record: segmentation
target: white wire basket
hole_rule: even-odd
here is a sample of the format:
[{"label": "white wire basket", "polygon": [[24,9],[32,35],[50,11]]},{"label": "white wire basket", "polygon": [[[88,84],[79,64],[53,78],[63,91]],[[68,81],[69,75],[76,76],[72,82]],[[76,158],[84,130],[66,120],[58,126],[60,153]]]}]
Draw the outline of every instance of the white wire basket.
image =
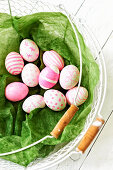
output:
[{"label": "white wire basket", "polygon": [[[79,31],[83,36],[86,44],[88,46],[92,53],[95,60],[99,67],[100,71],[100,79],[97,86],[96,87],[94,93],[94,97],[91,111],[88,116],[83,130],[74,140],[64,145],[58,145],[53,152],[49,154],[50,155],[45,158],[41,159],[38,159],[32,162],[26,167],[21,166],[12,162],[1,159],[0,160],[0,170],[5,170],[8,166],[8,170],[36,170],[43,170],[51,167],[59,163],[64,160],[68,157],[73,153],[76,154],[77,158],[80,156],[80,153],[76,151],[76,147],[82,138],[93,121],[97,113],[100,114],[101,109],[104,101],[106,90],[106,70],[105,66],[104,59],[101,49],[98,42],[93,34],[90,30],[86,23],[83,19],[79,19],[77,18],[73,15],[71,15],[72,20],[75,24],[77,27]],[[16,16],[21,16],[35,13],[40,12],[51,12],[49,11],[55,12],[60,10],[59,6],[57,6],[51,5],[42,1],[32,1],[34,0],[29,1],[25,0],[21,1],[10,0],[10,1],[5,0],[0,2],[0,12],[4,12],[10,14],[10,12],[13,16],[18,15]],[[11,12],[9,9],[9,1],[10,2]]]}]

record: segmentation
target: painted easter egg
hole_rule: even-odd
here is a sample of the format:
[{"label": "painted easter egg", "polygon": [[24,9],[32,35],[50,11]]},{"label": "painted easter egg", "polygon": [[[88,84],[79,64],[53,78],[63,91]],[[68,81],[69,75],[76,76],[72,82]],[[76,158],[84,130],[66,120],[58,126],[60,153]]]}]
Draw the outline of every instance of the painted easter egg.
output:
[{"label": "painted easter egg", "polygon": [[28,113],[29,113],[33,110],[37,108],[44,108],[45,106],[44,97],[43,97],[40,95],[33,95],[29,97],[24,101],[24,102],[22,106],[23,110]]},{"label": "painted easter egg", "polygon": [[46,66],[54,65],[60,70],[62,70],[64,66],[64,60],[63,59],[56,51],[52,50],[50,51],[46,51],[43,55],[43,61]]},{"label": "painted easter egg", "polygon": [[51,109],[55,111],[59,111],[64,109],[66,106],[66,99],[64,95],[64,94],[57,90],[51,89],[49,90],[47,90],[44,94],[44,100],[47,106]]},{"label": "painted easter egg", "polygon": [[19,53],[15,52],[12,52],[8,54],[5,60],[5,66],[8,72],[13,75],[17,75],[21,73],[24,66],[24,61],[22,57]]},{"label": "painted easter egg", "polygon": [[29,39],[25,39],[21,42],[20,47],[20,54],[22,55],[23,59],[29,62],[33,62],[34,61],[38,58],[39,54],[39,49],[37,45],[36,46],[35,42]]},{"label": "painted easter egg", "polygon": [[59,76],[59,69],[55,66],[51,66],[49,67],[45,67],[41,72],[39,76],[39,84],[43,89],[47,89],[51,88],[58,82]]},{"label": "painted easter egg", "polygon": [[27,95],[29,91],[28,87],[23,83],[19,82],[14,82],[12,83],[11,83],[8,85],[7,86],[5,89],[5,95],[7,99],[14,102],[19,101],[25,98]]},{"label": "painted easter egg", "polygon": [[69,92],[66,93],[66,97],[68,104],[75,104],[78,106],[84,103],[88,97],[88,92],[86,88],[82,87],[79,88],[79,90],[76,100],[76,104],[74,100],[75,100],[76,92],[77,94],[78,87],[75,87],[73,88],[67,91]]},{"label": "painted easter egg", "polygon": [[79,77],[79,71],[77,67],[73,65],[69,65],[65,66],[62,70],[60,74],[60,80],[59,81],[62,88],[68,90],[66,89],[71,89],[72,88],[78,83]]},{"label": "painted easter egg", "polygon": [[27,64],[26,64],[23,69],[22,71],[21,78],[22,76],[22,80],[27,86],[31,87],[34,87],[38,85],[39,81],[39,76],[40,72],[39,68],[34,64],[31,63]]}]

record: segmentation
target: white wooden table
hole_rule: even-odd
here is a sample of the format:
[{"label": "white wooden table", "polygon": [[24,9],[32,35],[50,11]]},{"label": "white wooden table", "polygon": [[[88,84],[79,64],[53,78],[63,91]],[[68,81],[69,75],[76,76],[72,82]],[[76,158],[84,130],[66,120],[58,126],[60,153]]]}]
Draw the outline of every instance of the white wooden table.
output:
[{"label": "white wooden table", "polygon": [[113,109],[113,0],[58,0],[53,2],[56,4],[63,3],[65,7],[70,13],[75,13],[77,18],[78,17],[85,18],[86,21],[89,26],[90,27],[97,38],[100,44],[104,54],[107,71],[107,92],[105,102],[102,111],[103,114],[105,119],[105,121],[110,113],[111,113],[111,115],[98,138],[95,142],[94,145],[92,144],[85,153],[79,160],[75,161],[74,159],[70,158],[69,158],[63,162],[54,167],[47,169],[48,170],[104,170],[108,169],[109,170],[113,170],[113,113],[112,115]]}]

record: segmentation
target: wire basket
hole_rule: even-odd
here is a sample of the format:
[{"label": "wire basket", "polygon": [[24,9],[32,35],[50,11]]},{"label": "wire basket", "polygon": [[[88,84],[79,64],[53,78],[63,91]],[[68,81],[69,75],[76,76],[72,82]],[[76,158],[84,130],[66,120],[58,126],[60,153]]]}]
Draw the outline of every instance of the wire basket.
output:
[{"label": "wire basket", "polygon": [[[100,79],[98,84],[95,89],[94,94],[94,99],[92,105],[92,109],[87,118],[83,131],[72,141],[64,145],[58,145],[55,149],[50,155],[45,158],[41,159],[38,159],[30,163],[27,168],[21,166],[17,164],[1,159],[0,160],[0,168],[1,170],[6,168],[7,166],[9,170],[15,169],[16,170],[24,170],[22,169],[33,170],[37,169],[41,170],[52,167],[53,166],[59,163],[64,160],[70,155],[73,153],[73,150],[80,141],[84,135],[94,119],[97,113],[99,114],[101,110],[102,105],[104,101],[103,93],[104,94],[105,94],[106,88],[106,71],[105,67],[104,58],[100,47],[96,39],[92,33],[83,19],[77,19],[75,16],[71,15],[71,17],[73,21],[82,35],[83,35],[85,43],[90,49],[93,56],[99,67],[100,71]],[[56,6],[40,1],[36,1],[32,0],[28,2],[27,0],[19,1],[11,0],[9,1],[5,0],[0,2],[0,12],[4,12],[12,15],[15,16],[15,15],[20,16],[31,14],[39,12],[55,12],[59,11],[61,12],[60,6]],[[81,154],[75,150],[74,152],[77,156],[77,157]]]}]

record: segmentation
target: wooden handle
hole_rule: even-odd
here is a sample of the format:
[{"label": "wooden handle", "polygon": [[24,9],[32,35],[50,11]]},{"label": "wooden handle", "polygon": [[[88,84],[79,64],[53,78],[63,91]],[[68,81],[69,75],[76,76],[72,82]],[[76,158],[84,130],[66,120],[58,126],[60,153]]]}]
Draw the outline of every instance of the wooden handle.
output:
[{"label": "wooden handle", "polygon": [[95,122],[93,122],[93,123],[89,128],[81,141],[77,148],[77,151],[82,151],[84,154],[85,151],[91,143],[95,137],[98,132],[100,128],[104,123],[104,120],[100,118],[96,118]]},{"label": "wooden handle", "polygon": [[69,108],[61,118],[53,130],[50,134],[56,138],[60,137],[59,136],[62,132],[65,127],[66,125],[67,127],[67,125],[72,119],[75,114],[78,110],[78,107],[74,105],[71,105]]}]

